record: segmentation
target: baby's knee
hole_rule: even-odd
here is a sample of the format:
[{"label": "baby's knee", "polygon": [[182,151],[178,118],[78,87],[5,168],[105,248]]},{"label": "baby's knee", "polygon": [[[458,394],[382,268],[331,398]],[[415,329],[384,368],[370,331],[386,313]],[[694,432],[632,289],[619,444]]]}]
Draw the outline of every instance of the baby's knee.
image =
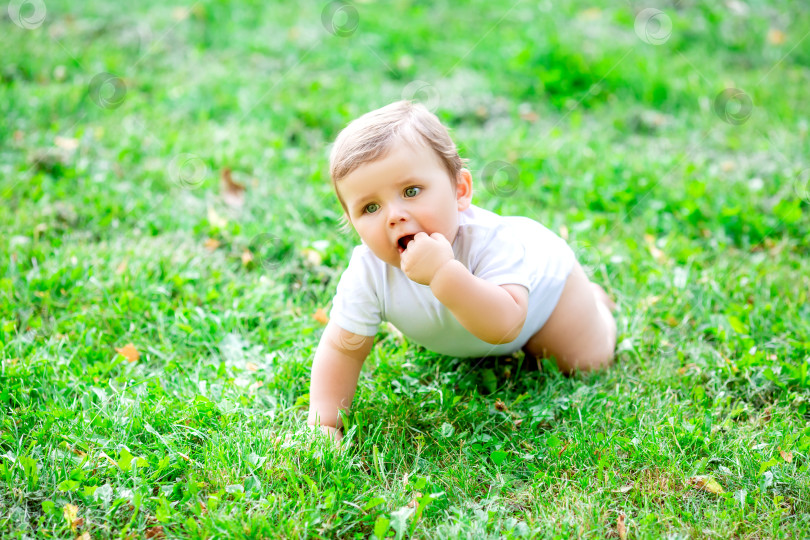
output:
[{"label": "baby's knee", "polygon": [[596,371],[607,368],[613,363],[614,357],[614,352],[612,348],[605,347],[594,347],[589,350],[585,350],[576,356],[566,357],[556,359],[559,370],[566,374],[571,374],[575,372],[585,372]]}]

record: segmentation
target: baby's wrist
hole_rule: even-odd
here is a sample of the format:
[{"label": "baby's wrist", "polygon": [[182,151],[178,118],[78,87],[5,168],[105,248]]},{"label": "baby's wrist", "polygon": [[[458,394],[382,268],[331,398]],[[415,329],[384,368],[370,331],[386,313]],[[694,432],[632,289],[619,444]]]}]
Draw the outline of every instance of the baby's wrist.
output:
[{"label": "baby's wrist", "polygon": [[438,267],[434,273],[430,285],[432,288],[435,284],[439,284],[441,281],[440,275],[441,276],[449,271],[452,271],[454,266],[460,265],[466,269],[460,262],[453,258],[447,260]]}]

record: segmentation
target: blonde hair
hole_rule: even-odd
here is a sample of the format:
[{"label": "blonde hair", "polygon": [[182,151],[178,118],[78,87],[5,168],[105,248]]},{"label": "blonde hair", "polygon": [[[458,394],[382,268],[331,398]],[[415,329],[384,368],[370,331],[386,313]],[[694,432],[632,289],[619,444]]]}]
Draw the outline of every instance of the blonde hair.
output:
[{"label": "blonde hair", "polygon": [[434,151],[447,171],[454,186],[464,163],[458,153],[457,148],[446,129],[435,115],[422,105],[405,100],[401,100],[367,113],[351,122],[338,136],[333,146],[330,156],[330,174],[334,190],[345,212],[349,212],[337,188],[337,182],[364,164],[372,162],[385,156],[396,141],[403,141],[410,144],[426,146]]}]

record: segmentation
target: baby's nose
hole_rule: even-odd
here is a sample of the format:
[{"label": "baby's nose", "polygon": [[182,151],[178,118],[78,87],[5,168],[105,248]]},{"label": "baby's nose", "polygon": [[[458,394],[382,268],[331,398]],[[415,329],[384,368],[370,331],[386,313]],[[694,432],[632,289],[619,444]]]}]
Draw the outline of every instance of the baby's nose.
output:
[{"label": "baby's nose", "polygon": [[394,205],[389,208],[388,222],[390,226],[394,226],[400,223],[407,221],[407,213],[399,206]]}]

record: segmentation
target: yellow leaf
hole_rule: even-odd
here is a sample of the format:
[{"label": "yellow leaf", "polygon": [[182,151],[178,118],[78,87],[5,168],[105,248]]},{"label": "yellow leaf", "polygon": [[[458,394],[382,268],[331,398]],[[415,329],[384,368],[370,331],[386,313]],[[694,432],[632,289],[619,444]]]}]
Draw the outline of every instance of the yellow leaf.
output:
[{"label": "yellow leaf", "polygon": [[700,476],[695,476],[688,479],[688,484],[694,488],[715,494],[725,493],[723,487],[715,480],[709,476],[702,475]]},{"label": "yellow leaf", "polygon": [[132,343],[128,343],[128,344],[121,348],[116,348],[116,351],[127,359],[128,362],[133,363],[139,360],[140,354]]},{"label": "yellow leaf", "polygon": [[207,210],[207,214],[208,220],[211,226],[218,228],[224,228],[227,224],[227,220],[219,215],[213,207],[214,206],[209,206]]},{"label": "yellow leaf", "polygon": [[174,20],[179,22],[187,19],[191,13],[190,9],[183,7],[174,7],[172,11],[172,17]]},{"label": "yellow leaf", "polygon": [[625,523],[626,517],[625,512],[620,512],[617,522],[617,531],[619,536],[621,540],[626,540],[627,536],[627,532]]},{"label": "yellow leaf", "polygon": [[308,264],[312,266],[317,266],[321,265],[322,261],[322,256],[316,250],[309,248],[305,248],[303,252],[304,257]]},{"label": "yellow leaf", "polygon": [[60,148],[65,150],[72,151],[78,148],[79,144],[79,140],[72,138],[67,138],[59,136],[56,136],[54,140],[55,145]]},{"label": "yellow leaf", "polygon": [[772,28],[769,31],[767,36],[768,42],[774,45],[781,45],[786,41],[786,37],[785,33],[778,29]]},{"label": "yellow leaf", "polygon": [[313,317],[315,320],[323,325],[325,325],[329,322],[329,318],[325,311],[321,308],[318,308],[314,314]]},{"label": "yellow leaf", "polygon": [[213,252],[214,251],[220,246],[220,242],[217,240],[213,238],[207,238],[204,243],[204,247],[208,250]]},{"label": "yellow leaf", "polygon": [[69,526],[75,530],[72,524],[76,521],[78,512],[78,506],[71,504],[66,504],[63,508],[63,515]]}]

